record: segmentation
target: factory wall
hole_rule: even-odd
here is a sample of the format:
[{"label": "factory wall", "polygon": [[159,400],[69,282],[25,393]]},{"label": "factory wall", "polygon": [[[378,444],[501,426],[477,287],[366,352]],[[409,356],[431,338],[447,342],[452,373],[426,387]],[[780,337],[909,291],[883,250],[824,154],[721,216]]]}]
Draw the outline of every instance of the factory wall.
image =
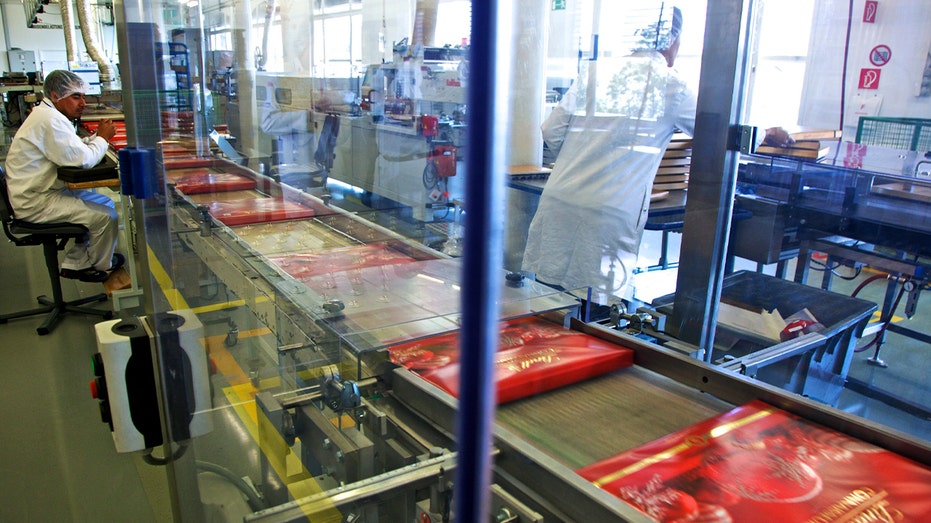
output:
[{"label": "factory wall", "polygon": [[[855,0],[847,58],[846,97],[844,136],[851,141],[855,139],[858,114],[895,117],[931,118],[931,93],[919,96],[922,78],[928,71],[931,48],[931,31],[917,34],[912,30],[915,20],[931,20],[931,3],[924,0],[882,0],[876,3],[872,22],[863,20],[872,14],[866,0]],[[840,120],[840,99],[848,5],[848,0],[823,0],[816,3],[809,58],[801,107],[799,124],[814,127],[836,127]],[[887,63],[873,64],[871,53],[879,45],[891,51]],[[871,70],[878,71],[878,81],[861,88],[860,76]]]},{"label": "factory wall", "polygon": [[[37,67],[41,68],[41,61],[67,63],[67,58],[64,35],[62,29],[43,29],[27,27],[24,8],[20,2],[9,2],[5,1],[0,4],[0,26],[5,50],[17,48],[36,52]],[[102,34],[98,35],[101,51],[115,64],[118,60],[117,44],[115,36],[114,26],[102,26]],[[89,60],[79,29],[76,29],[75,42],[78,52],[85,60]],[[0,66],[5,71],[10,71],[6,53],[1,53]]]}]

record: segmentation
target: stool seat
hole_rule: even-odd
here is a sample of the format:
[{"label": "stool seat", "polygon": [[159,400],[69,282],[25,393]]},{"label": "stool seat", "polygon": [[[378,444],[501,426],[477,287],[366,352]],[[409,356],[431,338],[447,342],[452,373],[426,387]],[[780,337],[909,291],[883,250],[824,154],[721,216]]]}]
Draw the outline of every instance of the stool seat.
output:
[{"label": "stool seat", "polygon": [[0,324],[4,324],[13,319],[45,314],[45,320],[37,329],[38,335],[46,335],[50,333],[64,314],[68,312],[99,316],[105,319],[113,318],[113,311],[95,309],[84,305],[95,302],[106,301],[107,295],[102,293],[72,301],[64,301],[59,272],[58,251],[63,250],[69,240],[84,241],[89,231],[83,225],[70,223],[36,223],[24,221],[16,218],[9,196],[5,174],[0,167],[0,194],[2,201],[0,208],[0,216],[4,232],[8,239],[17,246],[42,246],[52,288],[52,299],[44,295],[36,297],[40,307],[18,312],[0,315]]}]

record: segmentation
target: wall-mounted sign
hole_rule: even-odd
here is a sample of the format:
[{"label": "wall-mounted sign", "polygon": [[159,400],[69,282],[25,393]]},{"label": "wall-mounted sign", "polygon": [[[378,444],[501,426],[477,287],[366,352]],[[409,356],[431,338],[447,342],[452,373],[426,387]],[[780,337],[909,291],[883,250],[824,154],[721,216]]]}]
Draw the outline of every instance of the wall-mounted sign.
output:
[{"label": "wall-mounted sign", "polygon": [[887,64],[891,58],[891,49],[886,45],[877,45],[871,50],[869,59],[874,66],[881,67]]},{"label": "wall-mounted sign", "polygon": [[875,23],[877,13],[878,9],[878,0],[867,0],[865,3],[863,15],[863,23]]},{"label": "wall-mounted sign", "polygon": [[553,0],[552,5],[552,10],[565,10],[566,8],[566,0]]},{"label": "wall-mounted sign", "polygon": [[859,89],[878,89],[880,79],[881,71],[880,69],[862,68],[860,72],[859,83]]}]

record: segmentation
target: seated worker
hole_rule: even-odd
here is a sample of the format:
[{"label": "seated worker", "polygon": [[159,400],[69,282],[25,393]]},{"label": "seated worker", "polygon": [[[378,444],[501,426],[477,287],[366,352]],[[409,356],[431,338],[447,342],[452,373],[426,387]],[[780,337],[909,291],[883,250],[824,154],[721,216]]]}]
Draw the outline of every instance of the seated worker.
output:
[{"label": "seated worker", "polygon": [[18,219],[35,223],[67,222],[83,225],[90,231],[84,243],[76,242],[67,252],[61,264],[61,277],[90,282],[103,282],[108,278],[109,272],[120,268],[125,260],[122,255],[114,253],[118,232],[117,214],[112,199],[92,191],[68,189],[66,183],[57,178],[57,169],[62,166],[88,168],[95,166],[102,160],[115,133],[115,126],[110,119],[101,120],[95,136],[83,139],[76,134],[75,122],[84,112],[87,84],[79,76],[69,71],[55,69],[46,76],[43,89],[44,99],[32,111],[15,134],[6,159],[6,175],[11,204]]}]

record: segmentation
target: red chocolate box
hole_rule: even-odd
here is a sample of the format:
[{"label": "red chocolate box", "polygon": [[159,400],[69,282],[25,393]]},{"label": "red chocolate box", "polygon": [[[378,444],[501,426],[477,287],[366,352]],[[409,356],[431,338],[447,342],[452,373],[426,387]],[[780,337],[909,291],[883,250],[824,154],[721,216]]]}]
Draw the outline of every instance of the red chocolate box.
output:
[{"label": "red chocolate box", "polygon": [[280,198],[270,198],[263,198],[239,200],[224,202],[214,202],[209,204],[209,213],[227,226],[231,226],[309,218],[315,215],[314,211],[308,207]]},{"label": "red chocolate box", "polygon": [[199,194],[254,189],[256,184],[254,180],[244,176],[230,173],[210,172],[190,174],[179,179],[174,182],[177,190],[185,194]]},{"label": "red chocolate box", "polygon": [[[629,366],[633,363],[633,352],[583,333],[567,329],[548,321],[533,317],[504,322],[499,338],[499,346],[495,361],[498,403],[505,403],[537,394]],[[460,368],[459,362],[458,333],[450,333],[392,347],[389,351],[392,361],[418,372],[420,376],[454,396],[458,396]]]},{"label": "red chocolate box", "polygon": [[894,453],[823,427],[761,402],[754,401],[637,448],[578,470],[579,474],[603,489],[626,501],[657,521],[698,522],[786,521],[801,522],[931,521],[931,469]]},{"label": "red chocolate box", "polygon": [[365,244],[349,247],[329,249],[314,253],[290,253],[286,255],[270,257],[270,260],[291,276],[297,279],[306,279],[330,273],[338,273],[351,270],[410,262],[415,260],[409,256],[382,244]]}]

